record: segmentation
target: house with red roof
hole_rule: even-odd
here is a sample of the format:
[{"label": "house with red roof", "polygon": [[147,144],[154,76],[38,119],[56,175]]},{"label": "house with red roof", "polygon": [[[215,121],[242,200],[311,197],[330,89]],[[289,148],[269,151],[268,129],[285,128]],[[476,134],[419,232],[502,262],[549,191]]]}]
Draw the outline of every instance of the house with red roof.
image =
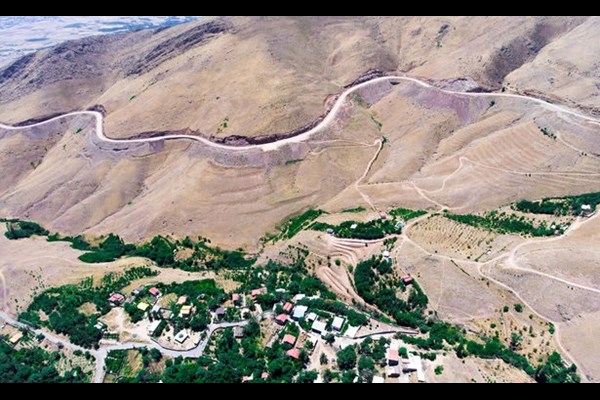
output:
[{"label": "house with red roof", "polygon": [[151,287],[153,288],[149,289],[149,292],[152,296],[157,297],[161,294],[159,290],[155,287]]},{"label": "house with red roof", "polygon": [[290,334],[285,334],[285,336],[283,338],[283,343],[288,344],[293,347],[296,341],[296,337]]},{"label": "house with red roof", "polygon": [[405,285],[412,283],[413,278],[408,275],[406,275],[401,278],[404,284],[407,284]]},{"label": "house with red roof", "polygon": [[275,319],[276,322],[281,325],[285,325],[285,324],[287,321],[288,316],[285,314],[279,314]]},{"label": "house with red roof", "polygon": [[115,307],[119,306],[125,302],[125,298],[122,294],[118,293],[115,293],[111,295],[108,300],[111,305],[111,306]]},{"label": "house with red roof", "polygon": [[399,363],[399,354],[397,349],[388,349],[387,357],[388,361],[388,365],[393,366],[398,365]]},{"label": "house with red roof", "polygon": [[291,311],[293,307],[292,303],[288,302],[286,302],[283,307],[284,312],[288,313],[288,315]]},{"label": "house with red roof", "polygon": [[300,353],[298,349],[294,348],[295,349],[291,349],[286,352],[287,355],[295,359],[299,359],[300,355]]}]

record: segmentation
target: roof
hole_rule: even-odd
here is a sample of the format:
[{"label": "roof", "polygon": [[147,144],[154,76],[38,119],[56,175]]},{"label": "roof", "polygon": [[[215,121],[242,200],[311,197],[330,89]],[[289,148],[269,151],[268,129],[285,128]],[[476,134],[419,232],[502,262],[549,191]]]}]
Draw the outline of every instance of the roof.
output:
[{"label": "roof", "polygon": [[16,332],[13,336],[11,336],[9,340],[11,344],[16,344],[22,339],[23,335],[23,333],[19,331],[20,332]]},{"label": "roof", "polygon": [[151,287],[153,288],[149,289],[149,293],[154,296],[156,296],[160,294],[160,291],[155,287]]},{"label": "roof", "polygon": [[279,322],[283,324],[287,322],[287,318],[288,318],[286,314],[280,314],[275,318],[277,322]]},{"label": "roof", "polygon": [[382,377],[378,376],[374,376],[372,382],[373,383],[385,383],[385,379]]},{"label": "roof", "polygon": [[311,329],[320,332],[322,332],[326,330],[326,324],[323,322],[316,320],[312,323]]},{"label": "roof", "polygon": [[343,320],[345,319],[338,316],[335,316],[332,323],[332,327],[337,330],[341,330],[345,320]]},{"label": "roof", "polygon": [[306,317],[306,318],[308,321],[312,321],[316,320],[317,316],[314,312],[309,313]]},{"label": "roof", "polygon": [[150,334],[154,333],[160,324],[161,322],[161,320],[155,320],[149,324],[147,330],[149,334]]},{"label": "roof", "polygon": [[159,312],[161,308],[159,304],[156,304],[152,307],[151,312]]},{"label": "roof", "polygon": [[267,379],[269,377],[269,373],[268,372],[264,372],[261,374],[261,378],[263,379]]},{"label": "roof", "polygon": [[192,305],[187,305],[182,307],[180,311],[181,316],[182,315],[186,315],[190,314],[192,309]]},{"label": "roof", "polygon": [[411,277],[408,275],[406,275],[401,278],[404,283],[408,283],[412,282],[412,277]]},{"label": "roof", "polygon": [[294,345],[296,341],[296,337],[290,334],[286,334],[283,338],[283,342],[286,343],[287,343],[293,346]]},{"label": "roof", "polygon": [[125,300],[125,298],[122,294],[118,293],[114,293],[114,294],[110,296],[108,300],[111,302],[121,302]]},{"label": "roof", "polygon": [[176,342],[183,343],[188,337],[188,335],[186,331],[184,330],[182,330],[176,334],[175,338],[174,338]]},{"label": "roof", "polygon": [[351,225],[350,228],[351,229],[356,229],[358,225],[355,223]]},{"label": "roof", "polygon": [[247,376],[243,376],[242,381],[242,382],[246,382],[251,381],[253,380],[253,376],[251,375]]},{"label": "roof", "polygon": [[146,311],[150,306],[150,304],[144,302],[140,302],[136,307],[142,311]]},{"label": "roof", "polygon": [[384,251],[383,252],[383,257],[390,257],[391,254],[390,251],[386,250]]},{"label": "roof", "polygon": [[235,326],[233,329],[233,333],[235,338],[239,338],[243,337],[243,328],[240,326]]},{"label": "roof", "polygon": [[308,309],[308,307],[303,305],[298,305],[294,307],[293,313],[292,315],[294,319],[304,318],[306,312]]},{"label": "roof", "polygon": [[305,297],[306,297],[305,294],[299,294],[295,295],[293,299],[297,302],[301,300]]},{"label": "roof", "polygon": [[584,210],[591,210],[591,205],[587,204],[583,204],[582,206],[581,204],[581,209]]},{"label": "roof", "polygon": [[238,301],[239,299],[239,294],[237,293],[233,293],[232,296],[232,301]]},{"label": "roof", "polygon": [[217,308],[215,312],[216,312],[217,315],[224,315],[226,311],[225,308],[221,307],[220,307],[218,308]]},{"label": "roof", "polygon": [[398,361],[399,361],[399,357],[398,350],[396,349],[388,349],[388,352],[387,357],[389,360]]},{"label": "roof", "polygon": [[293,306],[292,303],[288,302],[286,302],[283,307],[283,310],[287,312],[291,311]]},{"label": "roof", "polygon": [[177,305],[182,305],[186,303],[188,299],[188,297],[184,295],[183,295],[181,296],[180,296],[176,304]]},{"label": "roof", "polygon": [[291,349],[286,352],[287,355],[295,359],[299,359],[300,353],[298,349],[294,348],[295,349]]}]

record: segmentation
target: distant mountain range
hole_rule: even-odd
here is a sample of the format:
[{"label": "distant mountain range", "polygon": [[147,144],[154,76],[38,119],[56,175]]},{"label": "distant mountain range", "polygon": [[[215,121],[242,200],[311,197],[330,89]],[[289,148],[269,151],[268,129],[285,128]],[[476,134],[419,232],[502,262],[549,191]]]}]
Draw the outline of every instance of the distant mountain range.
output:
[{"label": "distant mountain range", "polygon": [[40,16],[6,16],[0,18],[0,66],[4,65],[27,53],[52,46],[67,40],[100,34],[130,31],[141,29],[164,27],[197,20],[198,16]]}]

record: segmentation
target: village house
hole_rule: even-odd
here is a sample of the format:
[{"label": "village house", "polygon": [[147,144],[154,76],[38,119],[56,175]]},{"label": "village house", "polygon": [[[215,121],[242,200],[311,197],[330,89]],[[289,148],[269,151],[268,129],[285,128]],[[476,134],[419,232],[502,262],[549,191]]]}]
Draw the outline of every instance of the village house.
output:
[{"label": "village house", "polygon": [[153,336],[155,335],[158,330],[159,326],[160,326],[161,320],[155,320],[148,325],[147,330],[148,335]]},{"label": "village house", "polygon": [[233,332],[234,338],[242,338],[244,337],[243,328],[240,326],[236,326],[235,328],[234,326]]},{"label": "village house", "polygon": [[406,285],[410,284],[411,283],[412,283],[413,278],[408,275],[401,277],[403,283]]},{"label": "village house", "polygon": [[333,330],[338,331],[338,332],[341,331],[345,321],[345,319],[341,317],[337,316],[333,319],[332,326]]},{"label": "village house", "polygon": [[226,312],[225,308],[221,307],[220,307],[215,310],[216,317],[220,319],[224,317]]},{"label": "village house", "polygon": [[180,316],[185,317],[186,317],[192,314],[193,312],[193,306],[191,305],[185,305],[184,307],[183,305],[180,311]]},{"label": "village house", "polygon": [[280,324],[281,325],[285,325],[287,321],[288,317],[286,314],[278,314],[275,319],[276,323]]},{"label": "village house", "polygon": [[189,336],[187,332],[184,330],[182,330],[176,334],[174,338],[175,341],[181,344],[185,342]]},{"label": "village house", "polygon": [[306,311],[307,313],[308,307],[303,305],[302,305],[298,305],[294,308],[293,312],[292,317],[294,320],[298,320],[302,318],[304,318]]},{"label": "village house", "polygon": [[399,364],[399,357],[398,350],[396,349],[388,349],[387,355],[388,365],[391,366],[395,366]]},{"label": "village house", "polygon": [[155,287],[152,287],[149,291],[150,294],[155,297],[159,297],[161,294],[159,290]]},{"label": "village house", "polygon": [[293,347],[296,341],[296,337],[290,334],[285,334],[282,341],[285,344],[287,344]]},{"label": "village house", "polygon": [[323,322],[316,320],[315,320],[312,325],[311,328],[312,331],[318,334],[323,334],[324,331],[325,333],[326,328],[326,324]]},{"label": "village house", "polygon": [[150,308],[150,304],[144,302],[140,302],[137,306],[138,309],[144,312],[149,308]]},{"label": "village house", "polygon": [[298,349],[294,348],[295,349],[291,349],[286,352],[287,355],[295,359],[299,359],[300,355],[300,353]]},{"label": "village house", "polygon": [[289,312],[291,311],[293,306],[292,303],[288,302],[286,302],[283,307],[283,311],[287,313],[291,313]]},{"label": "village house", "polygon": [[179,297],[176,303],[177,306],[180,306],[186,304],[188,297],[184,295],[183,295]]},{"label": "village house", "polygon": [[111,295],[108,300],[111,306],[116,307],[117,307],[123,304],[125,300],[125,298],[122,294],[118,293],[115,293]]}]

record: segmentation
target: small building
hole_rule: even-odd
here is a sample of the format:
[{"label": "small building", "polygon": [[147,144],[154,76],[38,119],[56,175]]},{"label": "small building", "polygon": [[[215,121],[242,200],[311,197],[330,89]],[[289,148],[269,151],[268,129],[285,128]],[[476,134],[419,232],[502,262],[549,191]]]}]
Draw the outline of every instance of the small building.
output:
[{"label": "small building", "polygon": [[412,284],[413,278],[408,275],[401,277],[403,283],[406,285],[410,284],[411,282]]},{"label": "small building", "polygon": [[150,308],[150,304],[144,302],[140,302],[137,306],[138,309],[144,312],[149,308]]},{"label": "small building", "polygon": [[381,219],[383,220],[388,219],[388,214],[384,212],[380,212],[379,214],[380,218]]},{"label": "small building", "polygon": [[255,289],[251,291],[251,295],[253,300],[256,300],[256,297],[259,295],[264,294],[268,291],[267,290],[264,286],[263,288]]},{"label": "small building", "polygon": [[193,306],[191,305],[184,305],[186,306],[182,306],[180,312],[180,316],[188,316],[192,314],[193,310]]},{"label": "small building", "polygon": [[400,375],[400,370],[398,366],[389,366],[387,369],[387,377],[399,377]]},{"label": "small building", "polygon": [[9,341],[12,345],[16,345],[23,337],[23,333],[19,331],[18,331],[10,337]]},{"label": "small building", "polygon": [[382,254],[384,258],[389,258],[391,255],[390,251],[386,250],[382,252]]},{"label": "small building", "polygon": [[283,307],[284,312],[288,313],[292,310],[293,306],[292,303],[288,302],[286,302]]},{"label": "small building", "polygon": [[275,320],[278,324],[283,325],[287,322],[288,316],[285,314],[280,314],[276,316]]},{"label": "small building", "polygon": [[297,305],[293,310],[292,317],[294,320],[298,320],[304,317],[308,309],[308,307],[303,305]]},{"label": "small building", "polygon": [[326,324],[323,322],[316,320],[315,320],[312,325],[311,328],[312,331],[319,334],[323,334],[325,332],[326,328]]},{"label": "small building", "polygon": [[251,375],[247,375],[249,376],[243,376],[242,379],[242,383],[248,382],[253,380],[253,376]]},{"label": "small building", "polygon": [[398,350],[396,349],[388,349],[387,356],[388,361],[388,365],[393,366],[398,365],[399,363],[399,357]]},{"label": "small building", "polygon": [[333,330],[338,331],[338,332],[341,331],[345,321],[345,319],[341,317],[337,316],[333,318],[332,326]]},{"label": "small building", "polygon": [[226,312],[225,308],[221,307],[220,307],[216,309],[215,313],[218,319],[219,318],[223,318]]},{"label": "small building", "polygon": [[373,376],[372,384],[373,383],[385,383],[385,379],[383,377],[379,376]]},{"label": "small building", "polygon": [[581,207],[581,212],[582,216],[588,216],[592,214],[592,208],[590,204],[583,204]]},{"label": "small building", "polygon": [[182,330],[176,334],[174,338],[175,341],[181,344],[185,342],[189,336],[187,332],[184,330]]},{"label": "small building", "polygon": [[240,295],[237,293],[233,293],[232,296],[232,302],[237,305],[239,305],[240,299]]},{"label": "small building", "polygon": [[422,365],[422,361],[420,356],[413,356],[413,362],[415,365],[417,374],[417,378],[418,382],[425,382],[425,377]]},{"label": "small building", "polygon": [[188,297],[184,295],[183,295],[179,297],[176,303],[177,306],[183,305],[187,303]]},{"label": "small building", "polygon": [[285,334],[282,341],[283,343],[288,344],[293,347],[296,341],[296,337],[290,334]]},{"label": "small building", "polygon": [[161,294],[159,290],[155,287],[152,287],[149,291],[150,294],[155,297],[159,297]]},{"label": "small building", "polygon": [[317,317],[317,315],[313,312],[311,312],[307,314],[306,319],[307,321],[312,322],[310,321],[315,321]]},{"label": "small building", "polygon": [[262,372],[261,376],[262,377],[260,378],[265,380],[269,377],[269,373],[267,372]]},{"label": "small building", "polygon": [[296,302],[300,301],[301,300],[307,296],[304,294],[298,294],[294,296],[293,300]]},{"label": "small building", "polygon": [[172,318],[172,311],[170,310],[164,309],[160,309],[160,314],[164,320],[165,319],[168,320]]},{"label": "small building", "polygon": [[233,332],[234,338],[243,338],[244,334],[243,332],[243,328],[240,326],[236,326],[233,328]]},{"label": "small building", "polygon": [[161,310],[161,308],[159,304],[156,304],[152,307],[151,312],[152,313],[159,313]]},{"label": "small building", "polygon": [[149,324],[147,328],[147,331],[148,335],[153,336],[155,335],[161,323],[161,320],[155,320]]},{"label": "small building", "polygon": [[132,291],[132,295],[136,297],[140,295],[144,292],[145,288],[144,286],[140,286],[138,287]]},{"label": "small building", "polygon": [[326,233],[332,235],[334,234],[334,230],[331,228],[327,228],[326,231]]},{"label": "small building", "polygon": [[103,332],[107,329],[107,325],[101,321],[98,321],[93,327]]},{"label": "small building", "polygon": [[111,305],[111,306],[115,307],[119,306],[123,304],[125,300],[125,298],[122,294],[118,293],[115,293],[111,295],[108,300]]},{"label": "small building", "polygon": [[350,228],[350,229],[355,230],[358,226],[359,225],[355,223],[351,225]]},{"label": "small building", "polygon": [[298,349],[294,348],[289,350],[285,353],[289,356],[295,359],[299,359],[300,355],[300,353]]}]

